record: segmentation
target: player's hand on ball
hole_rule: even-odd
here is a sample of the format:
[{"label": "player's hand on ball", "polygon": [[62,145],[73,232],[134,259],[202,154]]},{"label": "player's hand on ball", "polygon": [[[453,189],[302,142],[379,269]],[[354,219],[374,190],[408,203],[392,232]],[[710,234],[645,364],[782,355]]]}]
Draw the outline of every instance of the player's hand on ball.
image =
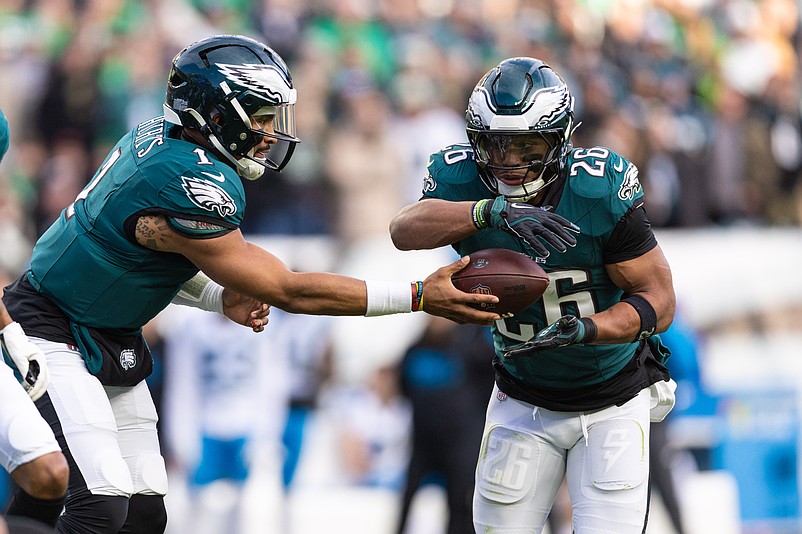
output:
[{"label": "player's hand on ball", "polygon": [[572,315],[565,315],[536,334],[533,338],[528,341],[505,350],[504,355],[508,358],[515,358],[536,355],[539,351],[557,348],[589,341],[590,334],[583,321]]},{"label": "player's hand on ball", "polygon": [[575,236],[580,230],[578,226],[547,208],[537,207],[529,204],[508,202],[503,196],[499,196],[485,206],[485,218],[492,227],[499,228],[521,240],[533,250],[538,257],[544,258],[548,257],[550,253],[544,242],[560,252],[565,252],[567,246],[575,246],[577,241]]},{"label": "player's hand on ball", "polygon": [[224,288],[222,296],[225,314],[230,320],[248,327],[257,333],[263,331],[269,320],[270,306],[232,290]]},{"label": "player's hand on ball", "polygon": [[32,400],[36,401],[45,393],[50,379],[45,355],[38,346],[30,341],[18,323],[13,322],[0,330],[0,338],[5,353],[7,353],[22,377],[22,385]]},{"label": "player's hand on ball", "polygon": [[427,277],[423,282],[423,310],[432,315],[444,317],[460,324],[470,323],[489,325],[500,318],[498,313],[481,310],[482,306],[487,307],[498,303],[498,297],[489,294],[469,293],[458,290],[453,284],[451,276],[468,265],[470,258],[466,256],[453,263],[442,267]]}]

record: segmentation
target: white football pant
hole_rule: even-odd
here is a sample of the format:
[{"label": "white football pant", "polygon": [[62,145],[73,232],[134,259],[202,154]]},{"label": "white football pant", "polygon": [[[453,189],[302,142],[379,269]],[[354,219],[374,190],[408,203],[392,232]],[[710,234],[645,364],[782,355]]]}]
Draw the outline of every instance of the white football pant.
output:
[{"label": "white football pant", "polygon": [[488,406],[485,428],[477,467],[474,500],[474,524],[477,534],[541,534],[563,478],[567,482],[573,513],[574,534],[639,534],[643,532],[648,503],[649,427],[650,396],[648,388],[621,407],[614,406],[594,412],[555,412],[513,399],[495,387]]},{"label": "white football pant", "polygon": [[164,495],[167,490],[167,478],[164,460],[161,456],[156,427],[158,418],[147,384],[143,381],[132,387],[105,387],[89,372],[79,351],[69,345],[31,338],[46,354],[50,377],[48,392],[70,452],[90,492],[95,495],[124,496],[129,497],[134,494]]}]

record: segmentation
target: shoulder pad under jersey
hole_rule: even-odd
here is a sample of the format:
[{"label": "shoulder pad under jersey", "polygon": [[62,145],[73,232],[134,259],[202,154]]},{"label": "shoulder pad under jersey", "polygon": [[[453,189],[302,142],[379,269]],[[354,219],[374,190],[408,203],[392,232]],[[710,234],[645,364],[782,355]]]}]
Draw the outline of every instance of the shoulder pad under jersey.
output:
[{"label": "shoulder pad under jersey", "polygon": [[243,186],[240,178],[234,169],[219,160],[207,150],[192,143],[173,138],[164,138],[162,143],[157,146],[154,142],[146,154],[136,155],[139,160],[139,168],[153,188],[158,191],[158,209],[177,218],[215,224],[231,229],[237,227],[241,224],[246,204]]},{"label": "shoulder pad under jersey", "polygon": [[427,174],[424,180],[422,194],[427,197],[456,201],[465,200],[476,200],[493,196],[484,184],[479,176],[472,149],[469,144],[457,144],[449,146],[438,152],[431,155],[427,165]]},{"label": "shoulder pad under jersey", "polygon": [[631,205],[635,199],[643,197],[643,190],[638,178],[638,170],[636,166],[622,156],[605,147],[594,147],[592,148],[575,148],[570,152],[567,165],[568,171],[568,181],[572,190],[578,195],[589,198],[607,198]]}]

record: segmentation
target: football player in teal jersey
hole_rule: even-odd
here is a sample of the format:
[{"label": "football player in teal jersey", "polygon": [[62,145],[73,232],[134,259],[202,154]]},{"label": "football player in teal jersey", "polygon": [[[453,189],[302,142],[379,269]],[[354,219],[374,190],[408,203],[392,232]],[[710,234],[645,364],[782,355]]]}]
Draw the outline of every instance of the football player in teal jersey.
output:
[{"label": "football player in teal jersey", "polygon": [[[663,363],[668,354],[657,337],[674,320],[675,300],[671,271],[648,222],[636,166],[606,147],[573,148],[570,137],[575,127],[572,95],[559,75],[540,60],[520,56],[503,61],[480,80],[471,94],[466,114],[469,145],[450,146],[430,158],[421,200],[402,209],[390,224],[393,241],[399,249],[428,249],[451,244],[461,255],[497,246],[527,253],[549,273],[550,283],[542,298],[514,317],[505,317],[494,324],[496,387],[490,399],[476,472],[473,510],[475,531],[500,533],[541,532],[563,478],[567,481],[573,509],[574,533],[640,534],[645,528],[648,506],[649,421],[661,419],[673,405],[673,384]],[[543,209],[575,223],[575,245],[564,239],[563,253],[553,255],[532,231],[545,223]]]},{"label": "football player in teal jersey", "polygon": [[[2,302],[0,302],[0,352],[8,365],[0,364],[0,462],[17,486],[5,512],[7,520],[0,519],[0,532],[6,524],[14,532],[46,533],[52,532],[65,500],[69,470],[67,462],[53,432],[32,402],[43,396],[49,380],[45,357],[41,349],[30,341],[19,323],[13,321]],[[1,108],[0,111],[0,162],[9,148],[9,125]],[[11,366],[17,370],[23,387],[18,383]]]},{"label": "football player in teal jersey", "polygon": [[449,277],[467,264],[467,257],[439,269],[421,282],[366,281],[329,273],[298,273],[289,270],[278,258],[245,240],[239,228],[246,205],[241,179],[256,180],[268,169],[279,171],[287,164],[297,141],[294,124],[296,91],[285,63],[272,49],[247,37],[224,35],[195,42],[175,56],[168,79],[164,115],[141,123],[117,143],[85,188],[35,244],[29,271],[5,289],[4,300],[9,312],[46,355],[51,381],[38,407],[53,428],[70,465],[69,493],[57,527],[60,533],[158,533],[165,531],[167,476],[156,433],[157,414],[145,380],[153,363],[140,329],[172,301],[217,312],[258,332],[266,326],[270,304],[293,313],[329,315],[379,315],[423,310],[459,322],[490,324],[500,316],[474,306],[492,306],[497,297],[458,292]]}]

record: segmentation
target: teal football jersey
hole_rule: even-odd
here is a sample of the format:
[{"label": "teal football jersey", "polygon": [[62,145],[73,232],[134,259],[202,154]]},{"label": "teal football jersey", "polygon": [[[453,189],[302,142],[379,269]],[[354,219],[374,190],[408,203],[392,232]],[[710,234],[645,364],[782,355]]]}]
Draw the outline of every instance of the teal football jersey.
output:
[{"label": "teal football jersey", "polygon": [[[540,330],[568,313],[583,318],[608,308],[620,300],[622,292],[610,279],[605,270],[606,256],[605,247],[619,220],[631,207],[642,203],[643,192],[638,179],[637,168],[623,157],[604,147],[573,148],[567,160],[567,175],[559,201],[553,208],[556,213],[577,224],[581,230],[575,247],[569,247],[565,253],[553,252],[540,264],[549,275],[550,283],[542,298],[515,317],[497,321],[493,328],[496,352],[507,370],[521,382],[544,388],[576,388],[596,384],[612,377],[630,360],[638,347],[637,343],[618,345],[580,345],[540,352],[537,356],[504,360],[503,350],[530,339]],[[478,200],[495,196],[481,180],[469,145],[452,145],[431,157],[423,189],[424,196],[453,201]],[[478,232],[453,245],[461,256],[486,248],[507,248],[532,255],[517,238],[499,229],[489,228]]]},{"label": "teal football jersey", "polygon": [[140,215],[158,213],[166,215],[174,228],[185,235],[198,238],[218,236],[239,227],[245,210],[245,197],[241,180],[234,170],[198,145],[167,136],[164,117],[157,117],[139,125],[120,140],[86,187],[37,242],[33,251],[29,281],[42,294],[49,298],[75,322],[95,328],[138,329],[168,305],[183,284],[198,272],[198,268],[180,254],[153,251],[138,244],[134,236],[135,225]]}]

